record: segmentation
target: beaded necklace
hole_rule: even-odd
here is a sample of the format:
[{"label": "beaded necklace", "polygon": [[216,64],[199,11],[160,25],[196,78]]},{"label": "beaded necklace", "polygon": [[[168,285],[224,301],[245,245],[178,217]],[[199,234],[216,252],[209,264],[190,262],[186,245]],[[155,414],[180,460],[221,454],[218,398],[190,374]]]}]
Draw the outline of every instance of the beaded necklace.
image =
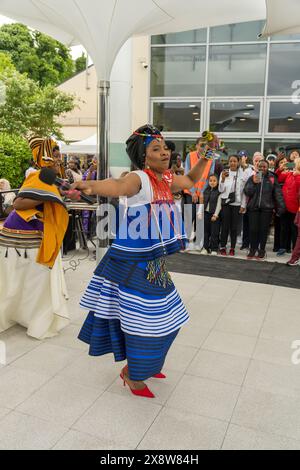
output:
[{"label": "beaded necklace", "polygon": [[[153,204],[160,204],[164,209],[167,214],[169,221],[173,228],[175,234],[175,228],[171,218],[171,213],[169,205],[174,202],[173,195],[170,188],[173,180],[173,175],[171,171],[166,171],[160,181],[155,173],[149,169],[143,170],[149,177],[153,192]],[[151,219],[151,215],[153,215],[155,219],[159,233],[163,248],[163,256],[154,260],[148,261],[147,266],[148,275],[147,280],[152,283],[162,286],[165,288],[173,283],[166,266],[166,260],[167,252],[163,240],[156,214],[151,205],[151,210],[149,214],[149,224]],[[180,240],[183,248],[183,243],[181,239]]]}]

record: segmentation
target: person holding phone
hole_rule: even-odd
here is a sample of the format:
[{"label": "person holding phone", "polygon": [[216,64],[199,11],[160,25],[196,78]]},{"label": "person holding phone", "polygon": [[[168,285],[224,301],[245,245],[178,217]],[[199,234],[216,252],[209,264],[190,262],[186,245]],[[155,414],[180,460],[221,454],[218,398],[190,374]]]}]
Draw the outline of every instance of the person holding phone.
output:
[{"label": "person holding phone", "polygon": [[[249,153],[245,150],[241,150],[238,154],[240,161],[240,167],[243,172],[243,178],[245,185],[249,178],[253,175],[254,171],[254,167],[249,164]],[[248,250],[250,245],[249,230],[249,217],[247,212],[243,215],[242,222],[242,244],[240,248],[242,250]],[[262,155],[258,152],[259,156]]]},{"label": "person holding phone", "polygon": [[277,158],[275,154],[269,154],[266,159],[266,160],[269,164],[269,171],[273,173],[275,173],[275,168],[276,158]]},{"label": "person holding phone", "polygon": [[296,182],[297,180],[298,200],[298,209],[294,223],[297,228],[297,238],[296,242],[291,258],[287,263],[288,266],[296,266],[300,264],[300,158],[299,158],[295,160],[295,165],[294,176],[299,178],[297,178]]},{"label": "person holding phone", "polygon": [[282,191],[275,176],[269,170],[267,161],[261,161],[258,168],[258,172],[247,181],[244,191],[245,195],[248,197],[247,210],[249,214],[250,240],[250,250],[246,259],[253,259],[264,260],[266,256],[266,245],[271,221],[274,209],[277,208],[279,215],[285,211],[285,206]]},{"label": "person holding phone", "polygon": [[223,256],[227,256],[227,247],[226,249],[229,234],[230,234],[231,244],[229,255],[234,257],[238,230],[241,214],[246,213],[246,198],[244,192],[245,181],[242,170],[239,166],[239,158],[236,154],[229,157],[229,166],[222,172],[219,184],[219,192],[221,193],[222,207],[222,222],[220,242],[220,254]]},{"label": "person holding phone", "polygon": [[290,151],[288,159],[290,163],[294,163],[297,158],[300,158],[300,154],[298,150],[294,149]]},{"label": "person holding phone", "polygon": [[283,256],[286,252],[286,240],[290,237],[293,250],[295,246],[297,238],[297,228],[294,222],[299,206],[299,198],[300,176],[299,172],[300,158],[298,157],[295,161],[286,163],[279,168],[276,172],[278,178],[278,182],[283,184],[282,190],[286,207],[286,211],[282,216],[281,221],[281,225],[280,248],[276,256]]}]

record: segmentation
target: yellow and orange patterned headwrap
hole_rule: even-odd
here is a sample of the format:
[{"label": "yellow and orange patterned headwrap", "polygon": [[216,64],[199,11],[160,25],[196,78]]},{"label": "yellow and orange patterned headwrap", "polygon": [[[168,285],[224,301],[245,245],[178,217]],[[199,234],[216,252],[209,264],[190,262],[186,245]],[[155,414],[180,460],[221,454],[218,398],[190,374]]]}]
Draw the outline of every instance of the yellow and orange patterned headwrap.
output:
[{"label": "yellow and orange patterned headwrap", "polygon": [[37,136],[34,136],[29,139],[29,145],[32,151],[33,159],[36,163],[36,167],[40,169],[46,167],[53,166],[53,156],[52,152],[54,147],[57,146],[57,142],[53,139],[49,137],[45,139]]}]

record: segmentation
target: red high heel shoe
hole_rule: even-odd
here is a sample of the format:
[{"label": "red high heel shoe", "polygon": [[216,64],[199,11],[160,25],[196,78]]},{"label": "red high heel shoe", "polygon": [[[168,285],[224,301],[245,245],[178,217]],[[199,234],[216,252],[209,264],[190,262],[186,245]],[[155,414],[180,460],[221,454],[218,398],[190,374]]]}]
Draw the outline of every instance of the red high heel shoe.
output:
[{"label": "red high heel shoe", "polygon": [[126,384],[128,385],[133,395],[138,396],[148,398],[155,398],[155,396],[145,384],[145,387],[142,389],[132,389],[128,383],[126,382],[124,372],[125,367],[121,372],[120,375],[120,376],[123,381],[123,384],[125,388]]},{"label": "red high heel shoe", "polygon": [[165,379],[166,377],[166,375],[162,373],[159,373],[155,375],[154,374],[153,378],[161,379]]},{"label": "red high heel shoe", "polygon": [[[154,378],[161,379],[165,379],[166,377],[166,375],[162,373],[157,373],[159,374],[156,374],[152,377]],[[127,365],[123,368],[123,372],[124,371],[128,372],[128,365]]]}]

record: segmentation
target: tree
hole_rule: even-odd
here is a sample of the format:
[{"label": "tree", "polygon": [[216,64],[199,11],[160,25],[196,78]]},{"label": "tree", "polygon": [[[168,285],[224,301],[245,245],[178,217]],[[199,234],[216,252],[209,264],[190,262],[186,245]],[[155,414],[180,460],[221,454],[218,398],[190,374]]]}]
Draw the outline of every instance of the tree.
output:
[{"label": "tree", "polygon": [[75,67],[69,50],[66,46],[44,34],[37,31],[31,30],[25,25],[17,23],[5,24],[0,28],[0,51],[9,54],[14,65],[20,73],[26,73],[28,77],[39,83],[43,87],[50,84],[57,85],[69,78],[74,74]]},{"label": "tree", "polygon": [[0,79],[3,83],[6,89],[6,99],[2,105],[0,101],[0,132],[5,132],[16,135],[25,137],[33,133],[43,137],[54,134],[60,139],[64,139],[61,131],[62,126],[59,122],[58,118],[64,114],[73,110],[76,105],[74,96],[61,91],[50,85],[42,87],[26,76],[16,71],[7,70],[0,75]]},{"label": "tree", "polygon": [[6,70],[10,69],[11,70],[15,69],[15,68],[11,59],[9,55],[5,53],[1,52],[0,53],[0,73],[1,73]]},{"label": "tree", "polygon": [[82,55],[75,60],[75,63],[76,73],[79,73],[86,69],[87,59],[87,57],[83,52]]},{"label": "tree", "polygon": [[0,133],[0,172],[1,178],[4,178],[8,180],[13,188],[19,188],[24,180],[24,175],[27,168],[32,157],[31,151],[28,144],[25,139],[21,138],[21,137],[9,135],[5,133]]}]

